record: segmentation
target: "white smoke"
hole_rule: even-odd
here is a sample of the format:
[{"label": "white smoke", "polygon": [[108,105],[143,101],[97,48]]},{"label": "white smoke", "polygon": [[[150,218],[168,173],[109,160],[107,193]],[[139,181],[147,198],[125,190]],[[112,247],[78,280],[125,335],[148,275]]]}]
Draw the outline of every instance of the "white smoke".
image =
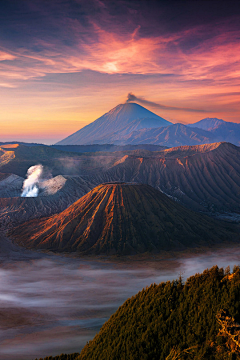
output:
[{"label": "white smoke", "polygon": [[37,197],[39,192],[39,186],[38,188],[39,183],[43,170],[43,166],[41,165],[36,165],[31,167],[30,167],[27,172],[27,179],[24,181],[23,186],[21,197]]}]

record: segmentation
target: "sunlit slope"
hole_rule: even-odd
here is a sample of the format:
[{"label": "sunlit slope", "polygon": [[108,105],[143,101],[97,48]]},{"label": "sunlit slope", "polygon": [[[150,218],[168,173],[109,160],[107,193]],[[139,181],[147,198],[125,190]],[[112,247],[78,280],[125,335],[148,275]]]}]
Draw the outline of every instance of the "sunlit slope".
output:
[{"label": "sunlit slope", "polygon": [[137,360],[141,359],[152,360],[171,360],[175,359],[216,360],[239,359],[240,353],[240,346],[236,344],[240,337],[240,327],[235,322],[240,322],[240,282],[239,267],[231,277],[221,269],[216,266],[211,269],[191,277],[183,284],[180,280],[152,285],[126,301],[103,326],[98,334],[83,349],[77,360],[103,360],[126,359]]},{"label": "sunlit slope", "polygon": [[216,143],[206,145],[178,147],[159,152],[155,152],[150,155],[146,154],[141,156],[133,155],[126,156],[108,171],[109,179],[119,179],[130,182],[132,181],[146,183],[161,190],[179,200],[184,204],[196,210],[240,211],[240,148],[228,143]]},{"label": "sunlit slope", "polygon": [[36,249],[45,249],[57,251],[75,251],[81,254],[116,254],[120,255],[142,253],[149,251],[156,252],[164,250],[177,250],[199,246],[205,246],[240,238],[231,228],[209,218],[191,211],[173,201],[157,190],[147,185],[110,183],[99,185],[63,212],[52,217],[26,223],[16,229],[12,234],[20,245]]}]

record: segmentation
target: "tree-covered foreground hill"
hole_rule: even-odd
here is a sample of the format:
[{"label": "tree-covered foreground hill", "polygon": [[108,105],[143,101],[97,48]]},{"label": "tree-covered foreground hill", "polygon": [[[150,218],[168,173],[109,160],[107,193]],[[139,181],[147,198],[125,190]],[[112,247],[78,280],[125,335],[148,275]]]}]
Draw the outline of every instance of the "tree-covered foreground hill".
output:
[{"label": "tree-covered foreground hill", "polygon": [[240,318],[240,267],[235,266],[231,275],[228,268],[224,270],[217,266],[191,277],[184,284],[181,278],[175,281],[152,285],[126,301],[104,325],[94,339],[85,346],[80,354],[72,354],[71,358],[61,354],[62,357],[48,357],[44,360],[66,360],[70,359],[83,360],[140,360],[207,359],[240,359]]}]

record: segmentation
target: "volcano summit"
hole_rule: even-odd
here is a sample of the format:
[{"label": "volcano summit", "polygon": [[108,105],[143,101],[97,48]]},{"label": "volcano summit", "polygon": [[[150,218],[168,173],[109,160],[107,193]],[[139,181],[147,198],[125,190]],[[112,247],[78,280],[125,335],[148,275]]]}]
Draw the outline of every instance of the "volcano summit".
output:
[{"label": "volcano summit", "polygon": [[47,218],[29,221],[15,229],[12,234],[19,244],[30,248],[57,251],[77,252],[81,254],[116,254],[120,255],[171,250],[179,250],[199,246],[206,246],[226,240],[236,239],[235,232],[220,223],[209,218],[191,211],[178,204],[162,193],[148,185],[121,183],[107,183],[99,185],[61,213]]},{"label": "volcano summit", "polygon": [[56,144],[59,145],[76,145],[108,143],[113,133],[120,133],[119,136],[125,136],[136,130],[144,128],[157,128],[171,125],[171,123],[143,107],[135,103],[128,103],[124,104],[120,104],[93,122],[71,135]]}]

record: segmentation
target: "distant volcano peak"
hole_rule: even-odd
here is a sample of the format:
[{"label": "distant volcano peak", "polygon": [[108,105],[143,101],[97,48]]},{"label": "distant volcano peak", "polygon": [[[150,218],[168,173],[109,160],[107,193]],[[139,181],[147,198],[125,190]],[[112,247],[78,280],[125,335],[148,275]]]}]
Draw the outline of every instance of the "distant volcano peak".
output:
[{"label": "distant volcano peak", "polygon": [[59,145],[77,145],[92,144],[111,143],[110,138],[113,133],[119,133],[122,131],[127,134],[134,130],[138,130],[144,128],[154,128],[167,126],[171,125],[171,123],[138,104],[134,103],[123,103],[125,104],[120,104],[115,107],[93,122],[79,130],[75,133],[57,143]]}]

